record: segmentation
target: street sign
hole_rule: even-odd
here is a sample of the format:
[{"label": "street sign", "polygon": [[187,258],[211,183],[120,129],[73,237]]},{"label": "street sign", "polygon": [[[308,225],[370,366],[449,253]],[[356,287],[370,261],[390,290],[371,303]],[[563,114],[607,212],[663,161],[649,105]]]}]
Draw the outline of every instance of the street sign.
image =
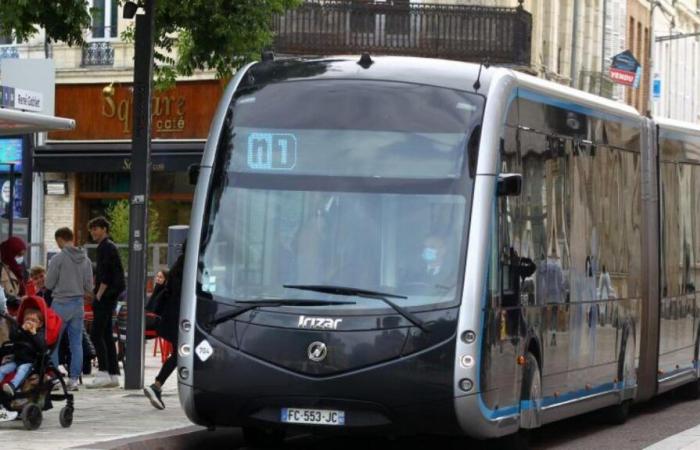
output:
[{"label": "street sign", "polygon": [[653,100],[659,100],[661,97],[661,91],[662,87],[661,80],[660,78],[654,78],[652,88],[652,96]]},{"label": "street sign", "polygon": [[638,88],[641,76],[641,66],[629,49],[612,57],[612,63],[610,67],[610,77],[614,82],[635,88]]},{"label": "street sign", "polygon": [[41,93],[7,86],[0,86],[0,107],[35,112],[42,112],[43,96]]}]

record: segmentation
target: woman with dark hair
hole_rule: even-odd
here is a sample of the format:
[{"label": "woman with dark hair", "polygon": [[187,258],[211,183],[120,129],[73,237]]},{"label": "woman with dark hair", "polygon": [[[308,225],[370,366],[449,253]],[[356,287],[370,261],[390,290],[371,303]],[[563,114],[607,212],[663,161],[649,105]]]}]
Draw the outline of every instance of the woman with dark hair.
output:
[{"label": "woman with dark hair", "polygon": [[162,386],[176,367],[177,363],[178,333],[178,323],[180,312],[180,302],[186,246],[186,242],[182,243],[182,252],[171,268],[165,287],[166,291],[159,296],[158,306],[155,312],[161,317],[158,327],[158,335],[172,344],[172,352],[161,368],[153,384],[144,388],[144,392],[154,407],[161,410],[165,408],[161,395]]},{"label": "woman with dark hair", "polygon": [[154,312],[155,313],[158,309],[158,304],[161,298],[166,291],[166,285],[168,280],[169,274],[169,270],[166,269],[158,271],[154,277],[154,286],[151,294],[146,304],[145,309],[150,312]]},{"label": "woman with dark hair", "polygon": [[[25,282],[26,280],[24,264],[24,257],[27,248],[26,244],[20,237],[12,236],[0,244],[0,260],[12,273],[19,283],[18,287],[17,296],[23,296],[25,293]],[[3,286],[7,292],[12,290],[4,286]]]}]

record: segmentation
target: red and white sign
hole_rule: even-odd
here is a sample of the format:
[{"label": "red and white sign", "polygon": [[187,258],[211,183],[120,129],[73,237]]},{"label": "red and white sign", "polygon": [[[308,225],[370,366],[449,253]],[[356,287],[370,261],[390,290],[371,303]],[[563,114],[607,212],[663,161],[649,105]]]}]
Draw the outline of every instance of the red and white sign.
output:
[{"label": "red and white sign", "polygon": [[613,81],[622,84],[629,86],[633,86],[636,78],[636,73],[628,71],[618,69],[610,67],[610,76]]}]

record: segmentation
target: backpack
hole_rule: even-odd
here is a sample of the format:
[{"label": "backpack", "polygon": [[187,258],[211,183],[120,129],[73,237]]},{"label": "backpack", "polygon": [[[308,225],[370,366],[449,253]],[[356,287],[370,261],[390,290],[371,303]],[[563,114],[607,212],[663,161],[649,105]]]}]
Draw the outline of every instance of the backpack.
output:
[{"label": "backpack", "polygon": [[4,264],[0,264],[0,285],[4,291],[7,296],[17,296],[20,291],[20,283],[16,275],[12,272],[8,266]]}]

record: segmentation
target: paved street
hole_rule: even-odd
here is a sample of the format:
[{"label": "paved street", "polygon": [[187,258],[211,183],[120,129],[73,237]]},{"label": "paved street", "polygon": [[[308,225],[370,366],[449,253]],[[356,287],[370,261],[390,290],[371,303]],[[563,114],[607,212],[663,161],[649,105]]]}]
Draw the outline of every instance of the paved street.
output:
[{"label": "paved street", "polygon": [[[629,421],[623,426],[611,426],[598,423],[594,414],[550,425],[537,432],[532,442],[532,448],[539,450],[570,449],[590,449],[613,448],[619,450],[644,449],[658,443],[651,450],[700,449],[700,432],[684,434],[675,439],[666,439],[700,424],[700,401],[687,401],[672,395],[664,395],[648,403],[635,407]],[[190,426],[174,432],[118,441],[92,448],[129,450],[156,449],[191,450],[205,448],[209,450],[218,449],[245,449],[239,429],[209,432]],[[408,448],[423,449],[494,449],[493,443],[484,443],[455,439],[427,437],[416,437],[394,440],[371,438],[360,439],[338,438],[312,438],[308,436],[296,436],[287,440],[286,449],[337,449],[341,448],[364,449],[404,449]]]},{"label": "paved street", "polygon": [[[173,381],[168,383],[165,400],[169,407],[164,411],[156,411],[147,404],[139,392],[126,392],[115,389],[101,392],[107,397],[101,402],[94,391],[80,391],[78,399],[79,411],[74,426],[66,431],[59,427],[55,411],[47,413],[44,424],[40,430],[33,432],[24,431],[18,423],[4,424],[0,428],[1,448],[22,450],[68,448],[134,450],[159,449],[186,450],[203,449],[245,449],[239,429],[219,430],[212,432],[190,425],[178,407]],[[599,423],[594,414],[549,425],[533,435],[532,448],[537,450],[614,448],[618,450],[641,449],[653,446],[652,450],[700,448],[700,431],[683,432],[700,424],[700,401],[688,401],[670,393],[645,404],[636,406],[629,421],[623,426],[611,426]],[[287,439],[285,449],[404,449],[408,448],[425,449],[494,449],[494,444],[455,439],[421,436],[391,440],[383,438],[316,438],[306,435],[296,435]],[[158,362],[149,358],[149,374],[153,374]]]}]

